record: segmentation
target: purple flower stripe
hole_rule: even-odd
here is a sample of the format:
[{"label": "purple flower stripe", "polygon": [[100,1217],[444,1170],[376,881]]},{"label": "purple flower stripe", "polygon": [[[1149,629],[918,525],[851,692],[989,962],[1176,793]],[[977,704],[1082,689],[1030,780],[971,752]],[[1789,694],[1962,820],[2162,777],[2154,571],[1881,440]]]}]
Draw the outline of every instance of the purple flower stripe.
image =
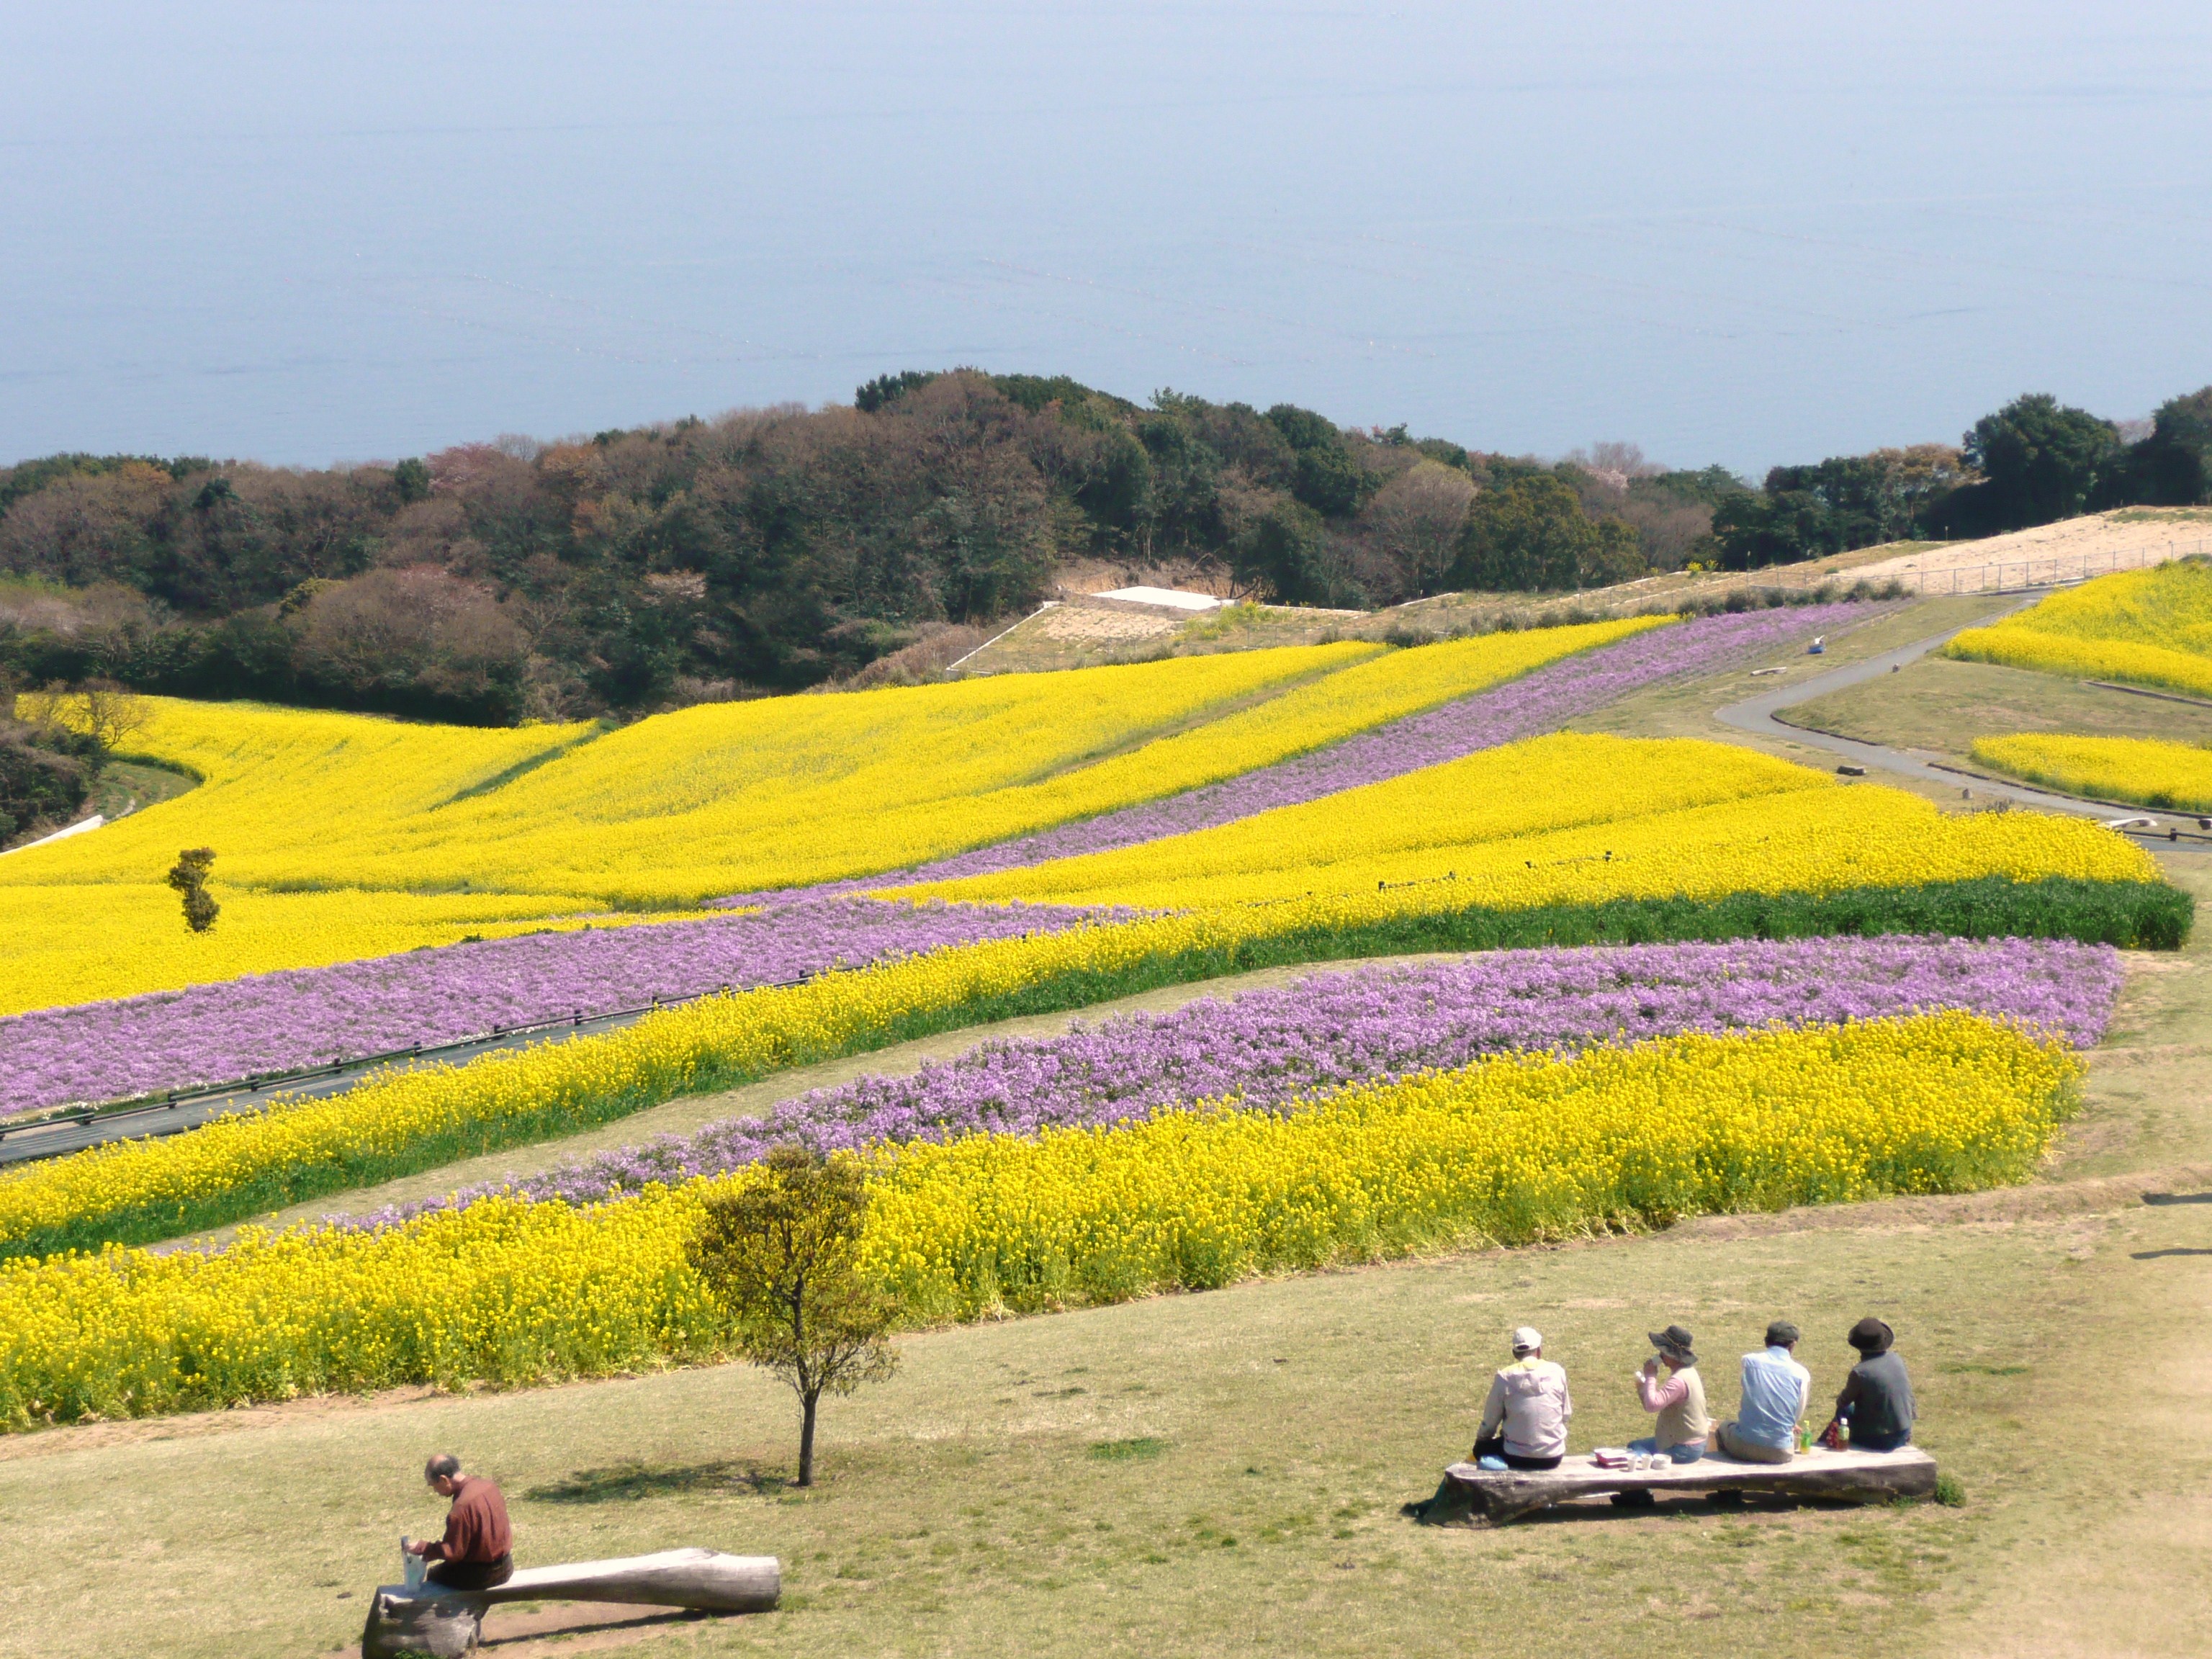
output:
[{"label": "purple flower stripe", "polygon": [[768,984],[957,945],[1062,929],[1085,919],[1133,914],[1060,906],[952,906],[817,896],[755,915],[524,936],[443,947],[311,969],[288,970],[124,1000],[40,1011],[0,1019],[0,1115],[329,1063],[337,1059],[452,1042],[502,1027],[645,1006],[653,1000]]},{"label": "purple flower stripe", "polygon": [[1673,1035],[1845,1022],[1958,1007],[2049,1030],[2084,1048],[2099,1041],[2123,978],[2118,954],[2110,947],[2057,941],[1882,938],[1534,949],[1316,975],[1285,988],[1251,991],[1228,1001],[1202,999],[1170,1013],[1123,1015],[1056,1038],[992,1042],[906,1076],[872,1076],[787,1100],[763,1118],[732,1121],[436,1200],[381,1211],[347,1224],[379,1226],[498,1192],[579,1204],[744,1166],[784,1140],[826,1150],[1142,1119],[1164,1107],[1203,1099],[1231,1100],[1245,1109],[1276,1110],[1347,1084],[1457,1067],[1496,1052],[1558,1050]]},{"label": "purple flower stripe", "polygon": [[[1228,823],[1276,807],[1299,805],[1547,732],[1650,685],[1711,674],[1777,647],[1833,630],[1885,608],[1876,601],[1844,603],[1718,615],[1647,630],[1615,644],[1547,665],[1516,679],[1304,755],[1177,795],[972,850],[905,872],[799,890],[812,893],[861,891],[990,873],[1075,855],[1112,850]],[[770,902],[774,893],[756,893],[722,902]]]}]

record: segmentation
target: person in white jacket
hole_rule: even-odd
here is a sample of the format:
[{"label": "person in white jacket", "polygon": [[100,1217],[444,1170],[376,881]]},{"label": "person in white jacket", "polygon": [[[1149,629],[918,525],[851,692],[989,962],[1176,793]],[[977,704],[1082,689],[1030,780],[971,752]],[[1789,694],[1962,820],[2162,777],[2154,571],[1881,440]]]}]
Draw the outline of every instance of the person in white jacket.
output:
[{"label": "person in white jacket", "polygon": [[1514,1363],[1494,1374],[1473,1453],[1479,1468],[1488,1469],[1548,1470],[1559,1467],[1566,1449],[1566,1424],[1573,1412],[1564,1367],[1543,1358],[1541,1334],[1530,1327],[1514,1329],[1510,1340]]}]

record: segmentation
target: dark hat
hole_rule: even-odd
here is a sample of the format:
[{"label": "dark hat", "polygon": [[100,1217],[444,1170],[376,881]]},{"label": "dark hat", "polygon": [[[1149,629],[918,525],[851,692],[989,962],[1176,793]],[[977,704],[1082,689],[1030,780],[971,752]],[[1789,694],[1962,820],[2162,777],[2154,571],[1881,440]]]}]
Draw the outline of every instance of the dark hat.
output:
[{"label": "dark hat", "polygon": [[1888,1351],[1895,1340],[1893,1328],[1881,1320],[1869,1316],[1860,1320],[1848,1333],[1847,1341],[1864,1356],[1871,1358]]},{"label": "dark hat", "polygon": [[1778,1320],[1770,1323],[1766,1329],[1765,1340],[1767,1346],[1792,1346],[1801,1340],[1801,1332],[1796,1325],[1789,1322]]},{"label": "dark hat", "polygon": [[1662,1332],[1648,1333],[1650,1341],[1665,1355],[1680,1359],[1685,1364],[1694,1366],[1697,1363],[1692,1346],[1692,1335],[1687,1328],[1678,1324],[1671,1324]]}]

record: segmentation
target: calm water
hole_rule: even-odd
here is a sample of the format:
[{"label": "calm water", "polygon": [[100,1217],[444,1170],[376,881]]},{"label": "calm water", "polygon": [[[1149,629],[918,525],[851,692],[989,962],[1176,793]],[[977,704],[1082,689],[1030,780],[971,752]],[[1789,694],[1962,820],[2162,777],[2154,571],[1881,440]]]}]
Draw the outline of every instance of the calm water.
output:
[{"label": "calm water", "polygon": [[1674,462],[1742,467],[1957,433],[2006,397],[2040,388],[2122,418],[2212,378],[2212,9],[2200,3],[1698,8],[1546,5],[802,6],[200,0],[194,7],[40,2],[11,9],[0,58],[0,459],[70,447],[237,454],[297,464],[395,456],[509,430],[546,436],[749,404],[836,399],[883,370],[960,363],[1074,375],[1140,398],[1163,386],[1545,453],[1616,436]]}]

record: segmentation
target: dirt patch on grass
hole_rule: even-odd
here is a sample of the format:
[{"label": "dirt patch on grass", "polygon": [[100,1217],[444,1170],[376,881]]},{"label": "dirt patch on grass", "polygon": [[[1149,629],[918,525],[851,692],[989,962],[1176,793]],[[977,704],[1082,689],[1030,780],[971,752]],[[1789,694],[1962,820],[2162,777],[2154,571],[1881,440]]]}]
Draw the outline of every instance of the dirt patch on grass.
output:
[{"label": "dirt patch on grass", "polygon": [[1932,545],[1859,567],[1855,574],[1873,580],[1976,569],[1990,564],[2056,562],[2063,576],[2071,577],[2077,569],[2098,574],[2109,561],[2121,569],[2212,550],[2212,523],[2191,509],[2133,508],[2080,517],[1984,539]]}]

